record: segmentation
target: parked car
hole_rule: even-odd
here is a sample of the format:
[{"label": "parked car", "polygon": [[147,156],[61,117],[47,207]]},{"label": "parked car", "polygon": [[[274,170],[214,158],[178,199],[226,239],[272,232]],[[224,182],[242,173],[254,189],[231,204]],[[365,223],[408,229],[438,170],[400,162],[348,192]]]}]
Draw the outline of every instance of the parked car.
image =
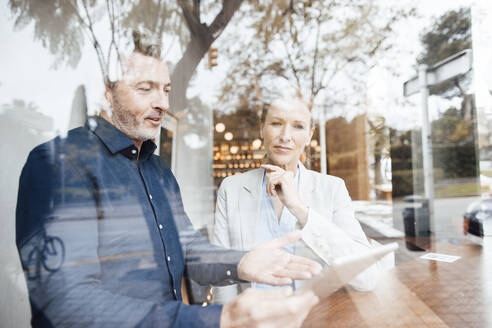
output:
[{"label": "parked car", "polygon": [[489,196],[478,201],[471,203],[464,214],[463,229],[465,234],[471,234],[479,237],[488,236],[492,236],[492,197]]}]

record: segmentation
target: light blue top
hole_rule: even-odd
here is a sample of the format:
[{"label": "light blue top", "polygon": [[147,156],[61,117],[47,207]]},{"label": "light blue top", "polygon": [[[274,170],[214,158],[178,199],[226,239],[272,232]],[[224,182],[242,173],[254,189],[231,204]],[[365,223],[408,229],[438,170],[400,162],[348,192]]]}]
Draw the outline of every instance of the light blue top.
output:
[{"label": "light blue top", "polygon": [[[276,238],[282,237],[286,234],[295,230],[297,221],[297,218],[284,206],[279,220],[278,221],[273,202],[266,190],[267,179],[266,178],[266,172],[265,170],[262,183],[262,191],[259,218],[256,233],[256,238],[257,244]],[[257,283],[252,285],[259,289],[271,289],[277,287],[269,285]],[[294,244],[283,247],[284,250],[292,254],[294,253]],[[298,167],[295,178],[297,190],[299,188],[300,170]]]}]

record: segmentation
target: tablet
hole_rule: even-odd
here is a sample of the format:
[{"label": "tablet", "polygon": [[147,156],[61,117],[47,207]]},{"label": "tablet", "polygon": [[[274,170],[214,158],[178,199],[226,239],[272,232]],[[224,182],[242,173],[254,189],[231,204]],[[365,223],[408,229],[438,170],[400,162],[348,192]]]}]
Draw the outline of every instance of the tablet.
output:
[{"label": "tablet", "polygon": [[337,290],[342,287],[364,270],[374,264],[386,255],[394,251],[398,248],[398,244],[395,242],[388,244],[371,249],[365,252],[337,258],[334,259],[331,266],[323,271],[322,273],[308,282],[302,288],[297,291],[297,293],[302,293],[310,290],[314,292],[320,299],[324,299]]}]

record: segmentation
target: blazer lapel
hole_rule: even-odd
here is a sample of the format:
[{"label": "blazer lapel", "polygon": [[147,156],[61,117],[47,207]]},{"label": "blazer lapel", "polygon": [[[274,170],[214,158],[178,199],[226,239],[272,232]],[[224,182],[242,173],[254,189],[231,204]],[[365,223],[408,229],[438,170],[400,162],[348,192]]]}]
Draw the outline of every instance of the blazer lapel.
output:
[{"label": "blazer lapel", "polygon": [[261,188],[264,171],[263,169],[256,169],[249,172],[252,173],[243,180],[239,196],[239,211],[241,226],[242,244],[243,250],[248,250],[255,246],[256,238],[256,229],[259,217],[259,213],[261,196]]},{"label": "blazer lapel", "polygon": [[299,161],[300,178],[299,183],[299,194],[301,198],[308,206],[312,205],[312,201],[316,186],[316,182],[311,173],[307,170],[303,164]]}]

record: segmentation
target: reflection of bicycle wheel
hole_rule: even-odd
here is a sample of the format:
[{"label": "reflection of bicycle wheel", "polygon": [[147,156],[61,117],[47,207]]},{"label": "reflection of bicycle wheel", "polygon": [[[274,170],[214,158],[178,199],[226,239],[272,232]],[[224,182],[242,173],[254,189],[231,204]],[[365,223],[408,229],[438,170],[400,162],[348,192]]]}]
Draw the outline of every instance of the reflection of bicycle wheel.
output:
[{"label": "reflection of bicycle wheel", "polygon": [[45,240],[45,246],[43,250],[43,257],[42,262],[43,266],[46,270],[51,272],[55,272],[60,269],[64,261],[65,257],[65,249],[63,241],[58,237],[49,237],[47,236]]},{"label": "reflection of bicycle wheel", "polygon": [[28,256],[27,265],[26,263],[27,275],[27,279],[32,280],[33,280],[37,279],[40,273],[40,270],[38,258],[38,253],[39,253],[37,248],[33,248],[30,252]]}]

